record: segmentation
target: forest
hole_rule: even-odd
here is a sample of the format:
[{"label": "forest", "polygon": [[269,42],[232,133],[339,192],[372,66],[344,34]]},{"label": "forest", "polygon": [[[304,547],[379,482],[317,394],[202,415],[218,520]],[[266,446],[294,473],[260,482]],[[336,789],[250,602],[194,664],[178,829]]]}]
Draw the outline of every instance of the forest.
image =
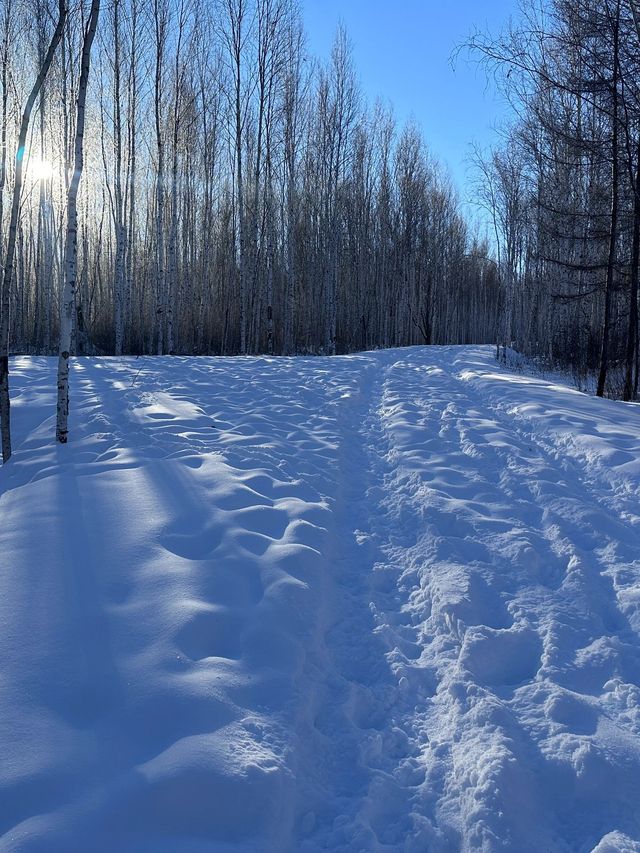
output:
[{"label": "forest", "polygon": [[339,26],[328,62],[309,55],[298,0],[95,0],[68,6],[66,0],[3,0],[0,13],[0,205],[2,281],[0,336],[0,399],[5,424],[8,416],[8,354],[68,354],[60,368],[65,385],[69,355],[174,354],[331,354],[412,344],[495,343],[504,358],[510,347],[549,366],[570,367],[581,381],[597,376],[597,393],[632,399],[638,394],[638,286],[640,247],[640,19],[635,0],[527,1],[502,34],[474,33],[460,49],[459,61],[480,61],[514,109],[492,150],[476,150],[473,198],[485,227],[471,223],[445,166],[433,158],[417,124],[398,126],[390,103],[366,103],[346,30]]},{"label": "forest", "polygon": [[[230,0],[214,4],[192,0],[117,0],[104,4],[91,60],[85,136],[84,171],[78,199],[78,272],[75,299],[77,353],[244,353],[342,352],[369,347],[493,338],[492,321],[497,295],[495,268],[465,222],[455,192],[442,168],[432,161],[417,126],[397,128],[391,108],[378,103],[369,109],[362,98],[346,32],[339,31],[326,68],[308,55],[296,0]],[[59,290],[63,275],[65,207],[74,160],[75,105],[85,19],[70,10],[51,68],[39,93],[28,138],[15,274],[10,290],[10,339],[13,350],[42,353],[57,351]],[[2,21],[3,129],[10,154],[1,181],[4,195],[10,189],[21,103],[43,60],[54,22],[48,0],[22,4],[7,0]],[[27,55],[18,33],[29,34]]]},{"label": "forest", "polygon": [[525,353],[537,356],[552,364],[570,365],[578,376],[597,374],[597,395],[609,394],[630,400],[638,394],[638,284],[640,248],[640,12],[637,0],[587,0],[578,4],[562,0],[549,3],[524,2],[521,19],[495,39],[478,32],[467,45],[497,78],[513,107],[514,121],[504,130],[502,144],[478,159],[480,181],[478,200],[488,210],[494,226],[501,285],[501,338]]},{"label": "forest", "polygon": [[0,0],[0,852],[23,853],[640,853],[640,347],[640,0],[102,0]]}]

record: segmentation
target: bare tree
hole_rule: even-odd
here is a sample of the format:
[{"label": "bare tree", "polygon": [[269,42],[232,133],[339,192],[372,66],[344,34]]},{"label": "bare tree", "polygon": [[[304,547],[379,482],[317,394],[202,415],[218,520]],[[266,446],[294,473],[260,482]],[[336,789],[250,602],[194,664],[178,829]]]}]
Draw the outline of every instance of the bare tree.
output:
[{"label": "bare tree", "polygon": [[100,8],[100,0],[92,0],[89,16],[84,33],[76,110],[76,121],[74,155],[74,170],[67,197],[67,221],[64,262],[64,283],[61,300],[60,339],[57,384],[58,393],[57,404],[56,439],[61,443],[66,443],[68,438],[69,390],[69,362],[75,313],[75,300],[77,265],[77,236],[78,226],[77,197],[84,164],[84,139],[86,99],[90,68],[91,50],[97,26]]},{"label": "bare tree", "polygon": [[[75,283],[75,313],[67,352],[142,353],[279,353],[347,351],[372,346],[495,340],[499,271],[504,286],[506,271],[490,259],[486,242],[467,225],[449,180],[431,157],[418,128],[397,131],[390,107],[367,108],[360,99],[346,33],[340,31],[329,63],[321,66],[306,51],[298,0],[220,0],[214,5],[194,0],[114,0],[106,11],[99,62],[92,61],[86,94],[84,157],[92,178],[72,187],[77,152],[74,108],[82,80],[82,51],[85,29],[80,13],[67,17],[60,55],[38,100],[40,122],[33,136],[52,173],[23,198],[15,245],[16,282],[9,292],[11,346],[18,351],[44,352],[59,323],[48,303],[62,281]],[[22,60],[8,39],[6,141],[11,151],[17,137],[13,115],[24,85],[23,68],[42,58],[46,44],[36,30]],[[528,225],[517,232],[514,296],[537,263],[543,281],[542,261],[532,261],[535,238]],[[71,189],[75,194],[77,270],[68,266],[65,215]],[[620,143],[622,226],[627,222],[625,136],[621,117]],[[605,158],[592,157],[593,182],[601,193]],[[513,336],[524,323],[524,299],[514,298]],[[27,26],[28,8],[14,6],[14,30]],[[612,317],[620,310],[619,285],[625,273],[616,270]],[[620,85],[620,116],[632,102]],[[522,188],[529,185],[531,165],[525,156]],[[603,139],[611,125],[602,117],[596,129]],[[617,354],[619,320],[615,320],[611,344]],[[622,257],[628,237],[621,235],[618,254]],[[551,171],[541,170],[541,180],[552,183]],[[525,210],[531,194],[520,199]]]},{"label": "bare tree", "polygon": [[0,303],[0,424],[2,434],[2,448],[3,462],[7,463],[11,454],[9,375],[9,332],[10,290],[13,277],[16,241],[27,136],[32,110],[41,88],[48,74],[56,50],[63,34],[67,11],[65,0],[59,0],[58,19],[45,57],[24,107],[17,141],[15,171],[11,211],[4,265]]}]

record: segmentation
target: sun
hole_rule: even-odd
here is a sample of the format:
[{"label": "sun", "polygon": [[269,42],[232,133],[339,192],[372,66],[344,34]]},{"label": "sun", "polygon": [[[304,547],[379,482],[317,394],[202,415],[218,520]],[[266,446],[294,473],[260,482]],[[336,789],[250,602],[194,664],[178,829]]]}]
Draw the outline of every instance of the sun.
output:
[{"label": "sun", "polygon": [[36,182],[49,180],[53,174],[53,164],[48,160],[36,158],[31,158],[28,167],[28,172],[32,181]]}]

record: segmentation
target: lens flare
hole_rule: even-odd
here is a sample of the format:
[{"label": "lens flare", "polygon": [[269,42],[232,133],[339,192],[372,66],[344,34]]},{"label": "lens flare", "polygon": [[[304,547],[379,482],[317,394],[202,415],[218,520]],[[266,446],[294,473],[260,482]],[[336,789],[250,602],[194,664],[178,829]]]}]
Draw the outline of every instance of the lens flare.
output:
[{"label": "lens flare", "polygon": [[27,169],[29,175],[32,181],[36,182],[49,180],[53,174],[53,165],[50,161],[37,158],[32,158],[29,162]]}]

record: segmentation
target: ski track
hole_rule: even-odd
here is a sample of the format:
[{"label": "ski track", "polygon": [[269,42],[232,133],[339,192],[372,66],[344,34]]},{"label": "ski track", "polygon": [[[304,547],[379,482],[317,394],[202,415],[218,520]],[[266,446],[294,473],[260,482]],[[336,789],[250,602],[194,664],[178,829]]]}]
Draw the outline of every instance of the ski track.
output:
[{"label": "ski track", "polygon": [[54,447],[54,361],[42,358],[16,358],[13,365],[14,459],[0,474],[0,554],[0,639],[4,673],[0,681],[0,851],[87,851],[261,853],[473,851],[638,853],[640,837],[640,406],[591,399],[562,385],[500,368],[484,347],[414,348],[327,359],[77,359],[72,374],[71,445]]}]

